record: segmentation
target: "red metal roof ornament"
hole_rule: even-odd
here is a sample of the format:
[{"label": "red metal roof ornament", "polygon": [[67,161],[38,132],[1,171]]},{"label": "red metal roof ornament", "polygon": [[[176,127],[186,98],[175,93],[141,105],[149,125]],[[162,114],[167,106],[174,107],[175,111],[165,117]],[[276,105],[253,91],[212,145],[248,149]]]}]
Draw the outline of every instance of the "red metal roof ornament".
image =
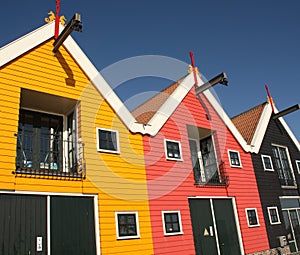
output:
[{"label": "red metal roof ornament", "polygon": [[268,101],[271,105],[272,111],[274,114],[274,103],[272,98],[270,94],[270,92],[268,86],[269,85],[265,85],[265,86],[267,93],[268,97],[267,95]]},{"label": "red metal roof ornament", "polygon": [[60,5],[60,0],[56,0],[56,8],[55,23],[55,29],[54,38],[57,39],[59,34],[59,21],[60,23],[59,19]]},{"label": "red metal roof ornament", "polygon": [[194,79],[195,83],[195,87],[196,86],[198,87],[197,72],[197,67],[195,67],[194,59],[194,55],[192,51],[191,50],[189,54],[190,54],[191,61],[191,65],[193,70]]}]

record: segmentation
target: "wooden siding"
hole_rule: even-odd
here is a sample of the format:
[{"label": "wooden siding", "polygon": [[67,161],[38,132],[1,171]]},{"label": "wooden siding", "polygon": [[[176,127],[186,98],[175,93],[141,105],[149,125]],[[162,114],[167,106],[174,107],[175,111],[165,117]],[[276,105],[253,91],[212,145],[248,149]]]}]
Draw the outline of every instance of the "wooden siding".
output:
[{"label": "wooden siding", "polygon": [[[300,178],[295,161],[300,159],[300,153],[280,123],[271,119],[265,134],[259,153],[252,155],[253,163],[257,180],[259,192],[263,209],[270,246],[272,249],[279,246],[278,236],[286,235],[288,234],[285,228],[279,198],[281,196],[299,196],[298,190],[300,183]],[[261,155],[268,155],[272,157],[273,165],[274,166],[273,154],[271,144],[275,144],[287,147],[288,149],[295,177],[298,185],[298,189],[292,188],[282,188],[279,182],[277,171],[264,171]],[[281,224],[275,225],[271,225],[269,219],[267,208],[271,206],[277,206]]]},{"label": "wooden siding", "polygon": [[[144,136],[144,140],[145,160],[146,164],[152,227],[153,242],[155,254],[195,254],[193,240],[193,236],[188,201],[188,197],[235,197],[239,223],[241,228],[242,243],[245,253],[249,253],[269,249],[268,240],[254,172],[250,153],[245,153],[211,106],[204,97],[201,97],[203,103],[209,112],[205,112],[204,108],[196,98],[194,91],[192,89],[180,105],[155,137]],[[213,131],[218,161],[224,161],[226,173],[230,179],[228,187],[198,187],[194,185],[194,180],[189,146],[188,141],[187,125],[190,125],[209,129]],[[182,219],[182,227],[184,234],[175,236],[164,236],[161,210],[180,210]],[[183,161],[178,161],[166,160],[164,149],[164,139],[168,139],[180,141],[182,150]],[[260,226],[249,228],[246,220],[245,208],[257,208]],[[228,156],[228,149],[239,151],[243,168],[232,168],[229,163]],[[207,120],[209,115],[212,120]],[[260,238],[259,242],[257,239],[258,235]]]},{"label": "wooden siding", "polygon": [[[76,62],[62,46],[59,53],[53,56],[52,51],[52,39],[1,68],[0,79],[0,111],[2,120],[0,126],[1,139],[0,144],[0,159],[1,163],[0,176],[0,189],[15,191],[57,193],[98,194],[101,249],[101,254],[153,254],[152,240],[145,171],[142,139],[140,135],[133,135],[128,131],[112,109],[93,86]],[[86,162],[87,179],[67,180],[60,178],[25,176],[17,176],[11,173],[15,169],[16,147],[16,139],[14,135],[18,128],[18,118],[20,103],[21,88],[37,91],[80,101],[78,128],[81,140],[85,145],[84,149]],[[116,240],[115,211],[138,211],[141,238],[132,240]],[[119,130],[121,154],[97,153],[96,138],[96,127],[103,127]]]}]

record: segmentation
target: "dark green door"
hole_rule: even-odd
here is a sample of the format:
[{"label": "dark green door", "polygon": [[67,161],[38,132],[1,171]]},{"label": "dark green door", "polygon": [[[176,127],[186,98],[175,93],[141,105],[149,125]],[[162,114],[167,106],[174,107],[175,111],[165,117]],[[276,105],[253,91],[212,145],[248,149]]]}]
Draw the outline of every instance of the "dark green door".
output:
[{"label": "dark green door", "polygon": [[216,226],[218,235],[218,239],[220,251],[220,254],[225,255],[239,255],[241,252],[239,242],[238,235],[234,213],[231,199],[213,199],[213,208],[216,222]]},{"label": "dark green door", "polygon": [[47,203],[45,196],[25,195],[18,195],[0,194],[0,255],[17,255],[21,254],[42,255],[46,255],[47,251],[46,208]]},{"label": "dark green door", "polygon": [[234,213],[231,199],[189,199],[190,208],[195,248],[197,255],[237,255],[241,254],[238,235]]},{"label": "dark green door", "polygon": [[70,196],[63,197],[58,196],[54,197],[51,197],[50,208],[51,236],[50,238],[51,242],[51,254],[56,255],[94,255],[96,254],[94,218],[94,202],[93,197],[68,197]]},{"label": "dark green door", "polygon": [[196,253],[198,255],[214,255],[218,254],[217,247],[215,232],[213,227],[214,225],[212,215],[211,207],[209,199],[190,199],[189,202],[192,221],[192,225],[194,238],[194,242]]}]

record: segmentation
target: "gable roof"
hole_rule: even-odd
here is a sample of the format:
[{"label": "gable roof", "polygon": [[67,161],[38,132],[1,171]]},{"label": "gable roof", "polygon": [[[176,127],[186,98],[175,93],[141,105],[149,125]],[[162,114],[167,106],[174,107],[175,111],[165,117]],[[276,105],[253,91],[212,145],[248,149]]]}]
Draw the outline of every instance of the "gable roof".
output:
[{"label": "gable roof", "polygon": [[[251,152],[258,153],[259,151],[269,123],[272,116],[272,108],[270,102],[265,102],[254,107],[232,118],[232,121],[235,125],[248,144],[251,148]],[[297,139],[287,124],[282,117],[278,118],[278,119],[300,152],[300,145]],[[278,113],[277,109],[274,105],[274,113]]]},{"label": "gable roof", "polygon": [[[152,135],[156,135],[161,128],[176,109],[190,90],[194,87],[195,82],[193,72],[187,75],[164,90],[162,94],[160,93],[141,106],[145,109],[152,107],[152,111],[148,110],[148,114],[139,114],[137,109],[133,112],[137,119],[131,114],[124,104],[105,80],[71,36],[68,36],[63,45],[70,54],[85,73],[95,87],[112,108],[124,124],[131,132]],[[0,68],[18,57],[50,39],[53,38],[55,22],[51,22],[16,40],[0,49]],[[204,90],[203,94],[214,108],[217,113],[245,151],[250,151],[251,147],[245,141],[214,95],[208,90]],[[204,82],[198,73],[196,77],[198,82],[198,87],[202,86]],[[65,28],[60,23],[60,32]]]},{"label": "gable roof", "polygon": [[166,88],[164,89],[156,95],[152,97],[145,102],[138,106],[138,107],[131,111],[132,114],[139,123],[147,124],[153,117],[159,109],[173,92],[176,90],[182,80],[181,78],[180,80],[175,82]]},{"label": "gable roof", "polygon": [[248,144],[250,145],[254,135],[256,128],[257,127],[266,103],[263,103],[236,116],[231,119],[233,123],[237,128],[247,143]]}]

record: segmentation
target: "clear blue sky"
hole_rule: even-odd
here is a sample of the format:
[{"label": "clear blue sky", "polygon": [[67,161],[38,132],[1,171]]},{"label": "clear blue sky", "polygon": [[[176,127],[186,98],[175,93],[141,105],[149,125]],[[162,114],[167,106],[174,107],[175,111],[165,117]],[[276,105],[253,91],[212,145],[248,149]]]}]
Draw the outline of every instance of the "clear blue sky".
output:
[{"label": "clear blue sky", "polygon": [[[99,71],[121,60],[136,56],[149,55],[160,55],[169,57],[190,63],[189,50],[194,52],[196,64],[203,75],[209,79],[223,71],[227,73],[229,81],[229,87],[217,86],[215,90],[227,114],[231,117],[252,107],[266,100],[265,84],[268,84],[276,106],[280,110],[299,103],[300,85],[300,0],[294,0],[204,0],[177,1],[165,0],[158,0],[146,1],[141,0],[115,1],[89,0],[61,0],[61,13],[69,20],[75,12],[81,13],[83,24],[83,33],[74,32],[72,36],[91,60]],[[44,24],[44,18],[48,16],[48,11],[55,10],[55,0],[11,0],[1,2],[1,13],[0,20],[2,27],[0,34],[0,47]],[[135,94],[146,90],[157,91],[168,84],[167,80],[157,79],[136,79],[136,82],[126,83],[116,89],[124,101]],[[300,110],[286,116],[285,120],[300,141]],[[179,76],[184,76],[187,72],[179,72]]]}]

